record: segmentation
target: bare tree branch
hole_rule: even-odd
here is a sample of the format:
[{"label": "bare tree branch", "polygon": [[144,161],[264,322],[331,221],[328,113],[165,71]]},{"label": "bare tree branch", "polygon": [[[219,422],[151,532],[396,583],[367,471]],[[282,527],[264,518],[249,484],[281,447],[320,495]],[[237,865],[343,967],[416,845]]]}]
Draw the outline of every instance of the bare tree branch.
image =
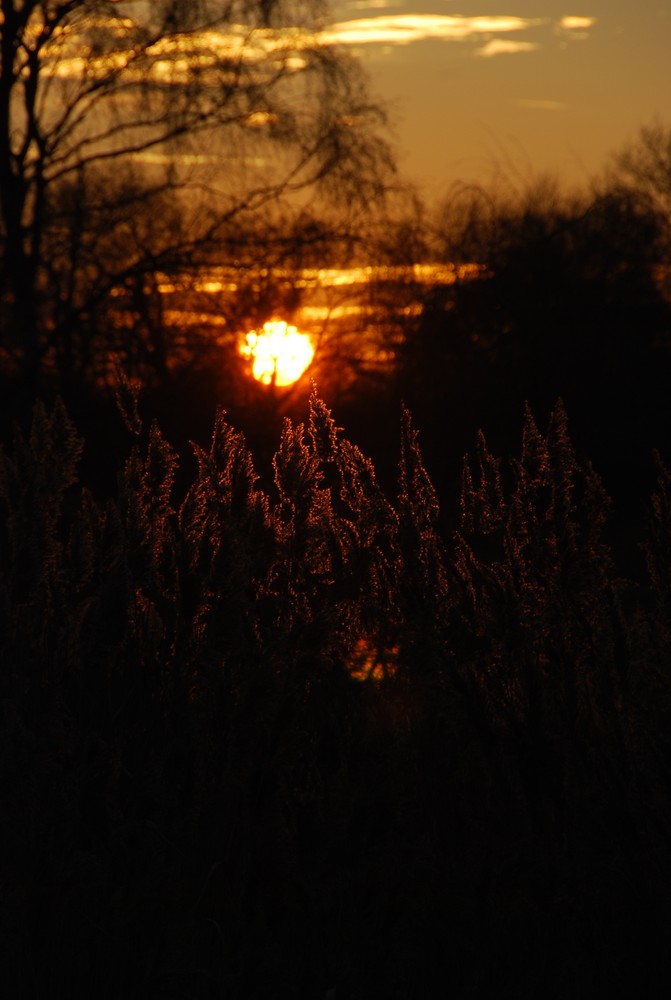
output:
[{"label": "bare tree branch", "polygon": [[[383,135],[384,114],[370,99],[358,66],[348,55],[321,38],[327,7],[305,0],[161,0],[147,4],[125,0],[0,0],[0,250],[2,269],[3,330],[30,371],[38,368],[47,349],[58,354],[66,340],[58,316],[66,316],[69,324],[94,309],[128,276],[164,266],[178,267],[198,248],[211,253],[236,216],[249,216],[304,191],[320,191],[327,197],[365,206],[383,195],[394,166]],[[170,201],[174,239],[160,222]]]}]

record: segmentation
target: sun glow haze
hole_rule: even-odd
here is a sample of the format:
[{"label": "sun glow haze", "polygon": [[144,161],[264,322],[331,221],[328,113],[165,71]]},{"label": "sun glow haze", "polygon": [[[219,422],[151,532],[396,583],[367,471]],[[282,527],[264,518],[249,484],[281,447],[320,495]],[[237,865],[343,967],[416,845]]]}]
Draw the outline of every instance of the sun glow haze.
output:
[{"label": "sun glow haze", "polygon": [[314,356],[314,347],[309,336],[299,331],[296,327],[281,320],[272,320],[265,323],[261,330],[249,331],[241,348],[242,356],[252,362],[252,374],[254,378],[266,385],[289,386],[298,380],[310,364]]}]

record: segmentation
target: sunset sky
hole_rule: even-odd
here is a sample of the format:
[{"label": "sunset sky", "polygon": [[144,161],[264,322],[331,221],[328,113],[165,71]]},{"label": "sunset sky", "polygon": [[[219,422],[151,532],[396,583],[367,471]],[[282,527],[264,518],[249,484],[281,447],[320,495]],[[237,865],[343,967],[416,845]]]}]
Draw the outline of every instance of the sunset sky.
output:
[{"label": "sunset sky", "polygon": [[582,184],[601,169],[610,153],[635,137],[640,127],[657,119],[671,125],[671,0],[580,0],[576,3],[547,0],[543,3],[470,0],[336,0],[332,33],[352,46],[369,73],[377,93],[390,103],[401,169],[429,195],[440,197],[454,181],[488,181],[497,166],[519,180],[550,172],[572,186]]}]

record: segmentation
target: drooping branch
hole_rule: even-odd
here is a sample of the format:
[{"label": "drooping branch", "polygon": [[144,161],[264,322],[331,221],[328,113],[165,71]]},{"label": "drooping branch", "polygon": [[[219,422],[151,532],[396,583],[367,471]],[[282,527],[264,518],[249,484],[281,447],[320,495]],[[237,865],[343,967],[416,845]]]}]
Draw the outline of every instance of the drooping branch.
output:
[{"label": "drooping branch", "polygon": [[[70,324],[133,275],[170,261],[176,269],[197,249],[206,252],[227,235],[235,216],[248,217],[305,191],[366,206],[384,192],[393,164],[383,137],[384,115],[369,97],[356,63],[319,34],[326,10],[322,4],[269,0],[208,0],[187,4],[171,0],[144,5],[118,0],[0,0],[0,253],[5,263],[3,298],[8,305],[9,331],[20,353],[30,338],[55,346],[61,336],[57,312]],[[172,198],[171,214],[182,216],[172,239],[155,212]],[[130,205],[147,223],[129,227],[121,209]]]}]

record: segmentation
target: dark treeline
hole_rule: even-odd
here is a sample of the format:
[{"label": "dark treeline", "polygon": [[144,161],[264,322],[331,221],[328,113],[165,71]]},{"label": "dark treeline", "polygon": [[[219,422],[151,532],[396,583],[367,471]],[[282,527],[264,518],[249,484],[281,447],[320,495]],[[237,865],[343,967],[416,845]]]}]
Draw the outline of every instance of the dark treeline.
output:
[{"label": "dark treeline", "polygon": [[448,262],[479,261],[483,266],[482,277],[432,289],[404,347],[400,389],[423,433],[427,467],[436,473],[438,492],[448,494],[462,455],[480,426],[499,450],[511,453],[521,429],[520,416],[526,401],[543,421],[561,396],[571,417],[574,442],[578,452],[592,460],[628,518],[639,517],[653,482],[652,448],[668,454],[671,446],[671,202],[671,136],[667,129],[644,129],[638,142],[614,159],[611,169],[588,193],[567,195],[550,180],[499,195],[483,189],[460,188],[446,204],[436,226],[440,257]]},{"label": "dark treeline", "polygon": [[15,996],[299,998],[594,997],[620,993],[656,997],[668,983],[670,836],[671,476],[660,460],[647,533],[646,580],[629,583],[604,539],[610,504],[596,473],[576,458],[561,405],[541,432],[527,410],[520,446],[505,462],[494,456],[481,434],[463,468],[459,528],[448,541],[437,533],[438,506],[409,413],[402,414],[398,487],[392,500],[379,488],[372,463],[336,427],[328,407],[313,393],[305,426],[286,421],[273,462],[273,489],[261,491],[244,437],[218,414],[208,447],[196,448],[197,472],[177,490],[177,456],[155,423],[141,424],[135,392],[128,383],[118,393],[128,441],[113,497],[99,498],[78,480],[83,441],[62,405],[36,407],[30,430],[18,431],[0,459],[2,526],[0,561],[2,967]]}]

